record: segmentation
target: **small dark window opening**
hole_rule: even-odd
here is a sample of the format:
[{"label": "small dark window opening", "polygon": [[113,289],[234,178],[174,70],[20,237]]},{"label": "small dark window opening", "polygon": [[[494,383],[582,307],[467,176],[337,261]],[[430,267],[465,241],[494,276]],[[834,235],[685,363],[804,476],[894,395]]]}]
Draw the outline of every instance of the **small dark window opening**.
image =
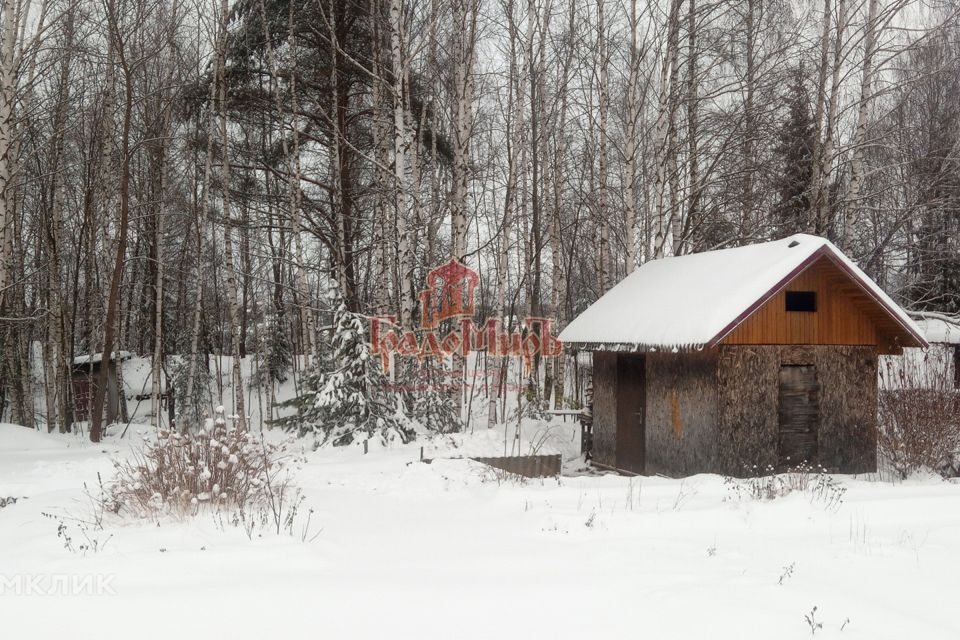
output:
[{"label": "small dark window opening", "polygon": [[817,303],[816,292],[810,291],[786,291],[786,311],[791,312],[816,312],[817,308]]}]

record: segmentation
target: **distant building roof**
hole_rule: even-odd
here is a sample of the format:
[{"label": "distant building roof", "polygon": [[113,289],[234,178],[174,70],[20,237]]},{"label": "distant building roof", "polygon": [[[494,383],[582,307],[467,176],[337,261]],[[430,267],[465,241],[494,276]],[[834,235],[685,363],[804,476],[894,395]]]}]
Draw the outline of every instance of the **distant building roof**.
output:
[{"label": "distant building roof", "polygon": [[929,343],[960,344],[960,321],[956,322],[949,321],[941,318],[919,317],[915,321]]},{"label": "distant building roof", "polygon": [[902,329],[912,346],[927,346],[922,331],[901,307],[835,246],[824,238],[803,234],[798,234],[777,241],[653,260],[644,264],[610,290],[568,325],[559,336],[560,341],[599,349],[606,345],[613,349],[677,349],[715,346],[756,310],[814,262],[824,256],[845,273]]},{"label": "distant building roof", "polygon": [[[73,359],[73,366],[83,366],[102,363],[103,357],[103,353],[97,353],[95,354],[78,356]],[[116,351],[111,352],[110,361],[114,362],[118,360],[124,361],[132,358],[132,354],[127,351]]]}]

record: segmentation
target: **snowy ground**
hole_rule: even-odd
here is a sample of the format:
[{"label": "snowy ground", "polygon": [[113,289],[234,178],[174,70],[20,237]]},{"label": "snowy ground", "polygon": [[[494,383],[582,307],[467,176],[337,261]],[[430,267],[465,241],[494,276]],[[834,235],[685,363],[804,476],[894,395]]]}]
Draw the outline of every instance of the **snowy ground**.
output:
[{"label": "snowy ground", "polygon": [[[73,551],[66,549],[56,516],[87,518],[91,510],[82,485],[95,489],[98,473],[108,476],[113,458],[127,454],[129,440],[93,445],[72,437],[52,436],[0,424],[0,498],[19,498],[0,510],[0,625],[4,637],[149,638],[319,637],[342,638],[568,638],[592,636],[670,638],[806,638],[812,633],[804,617],[815,605],[815,638],[958,638],[960,622],[955,610],[960,572],[960,486],[931,478],[898,483],[839,477],[847,492],[834,508],[799,492],[769,502],[737,497],[719,476],[698,476],[684,480],[589,475],[520,483],[502,480],[482,466],[464,459],[419,463],[420,444],[362,453],[358,448],[310,452],[296,477],[307,497],[294,534],[262,531],[251,540],[244,531],[203,515],[191,521],[104,522],[103,531],[64,519]],[[483,434],[445,445],[451,456],[497,438]],[[306,506],[314,510],[305,536]]]}]

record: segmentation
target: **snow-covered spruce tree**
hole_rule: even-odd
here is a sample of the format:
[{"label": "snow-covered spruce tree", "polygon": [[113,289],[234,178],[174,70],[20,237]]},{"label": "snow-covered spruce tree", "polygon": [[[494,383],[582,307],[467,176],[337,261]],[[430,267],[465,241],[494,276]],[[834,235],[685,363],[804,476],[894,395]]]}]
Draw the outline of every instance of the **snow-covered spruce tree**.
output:
[{"label": "snow-covered spruce tree", "polygon": [[447,389],[444,380],[447,376],[441,374],[438,369],[427,366],[420,369],[420,375],[416,376],[419,383],[414,391],[412,413],[424,428],[432,432],[444,434],[458,432],[462,427],[460,412],[454,397],[459,391],[455,384],[453,389]]},{"label": "snow-covered spruce tree", "polygon": [[386,441],[394,440],[409,441],[414,434],[407,421],[398,410],[396,396],[390,388],[390,382],[384,374],[379,359],[373,356],[367,337],[366,322],[362,316],[348,310],[341,296],[335,292],[332,296],[334,305],[333,325],[330,331],[330,360],[314,363],[312,370],[304,374],[298,395],[279,406],[296,408],[295,414],[277,420],[276,424],[301,435],[314,434],[320,444],[331,443],[335,446],[345,445],[357,440],[379,435]]},{"label": "snow-covered spruce tree", "polygon": [[778,132],[775,151],[781,165],[774,182],[779,197],[774,209],[775,219],[783,235],[810,230],[811,193],[814,169],[815,124],[810,109],[810,100],[806,86],[806,76],[802,65],[793,70],[784,98],[788,109],[788,116]]},{"label": "snow-covered spruce tree", "polygon": [[271,383],[282,383],[286,381],[293,362],[292,350],[286,331],[276,317],[269,317],[260,327],[259,349],[257,355],[257,369],[252,383],[265,386]]}]

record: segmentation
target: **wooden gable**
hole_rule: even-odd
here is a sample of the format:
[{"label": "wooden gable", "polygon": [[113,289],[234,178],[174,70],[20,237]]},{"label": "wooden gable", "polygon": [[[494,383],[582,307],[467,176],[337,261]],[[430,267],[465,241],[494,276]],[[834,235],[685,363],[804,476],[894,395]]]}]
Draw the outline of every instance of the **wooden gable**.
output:
[{"label": "wooden gable", "polygon": [[[865,291],[861,285],[827,256],[820,256],[750,314],[721,340],[719,344],[738,345],[756,344],[769,345],[839,345],[876,346],[880,353],[889,354],[901,353],[903,346],[914,346],[915,338],[906,331],[885,308]],[[816,311],[786,311],[786,292],[816,292]]]}]

